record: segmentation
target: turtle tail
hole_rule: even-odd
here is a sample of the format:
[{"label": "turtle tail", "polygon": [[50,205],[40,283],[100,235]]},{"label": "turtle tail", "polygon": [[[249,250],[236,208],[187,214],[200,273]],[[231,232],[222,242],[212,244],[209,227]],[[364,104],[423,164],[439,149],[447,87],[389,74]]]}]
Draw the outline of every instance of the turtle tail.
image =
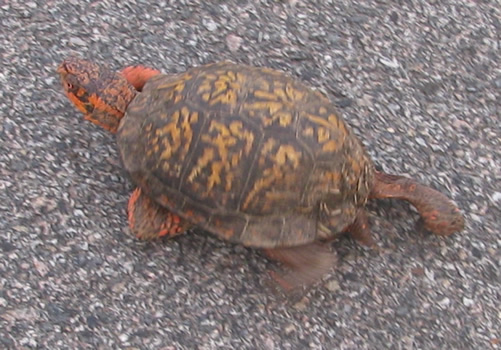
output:
[{"label": "turtle tail", "polygon": [[416,208],[423,220],[425,228],[433,233],[438,235],[447,236],[455,232],[461,231],[464,227],[464,217],[456,205],[445,195],[427,186],[423,185],[412,179],[402,176],[388,174],[376,171],[374,184],[370,196],[372,198],[395,198],[405,200],[409,202]]}]

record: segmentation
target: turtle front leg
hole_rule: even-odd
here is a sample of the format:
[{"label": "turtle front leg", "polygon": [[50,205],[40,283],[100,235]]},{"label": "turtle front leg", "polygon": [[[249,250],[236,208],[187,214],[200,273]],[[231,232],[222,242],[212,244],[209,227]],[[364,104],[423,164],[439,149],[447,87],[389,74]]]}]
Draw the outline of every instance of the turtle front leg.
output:
[{"label": "turtle front leg", "polygon": [[182,234],[191,226],[188,222],[156,203],[150,198],[142,192],[141,188],[136,188],[129,199],[128,208],[128,218],[130,229],[137,238],[147,240],[158,238],[166,236],[173,237]]},{"label": "turtle front leg", "polygon": [[464,218],[457,206],[448,198],[443,194],[412,179],[403,176],[391,175],[381,172],[375,172],[375,179],[373,188],[370,195],[371,198],[396,198],[405,200],[411,203],[418,211],[424,222],[425,228],[435,234],[445,236],[449,235],[455,232],[460,231],[464,228]]},{"label": "turtle front leg", "polygon": [[140,65],[135,66],[129,66],[122,70],[122,74],[127,80],[137,91],[142,91],[145,84],[149,79],[156,75],[160,74],[160,71]]},{"label": "turtle front leg", "polygon": [[330,270],[336,264],[337,258],[334,252],[330,251],[327,244],[318,242],[308,244],[299,246],[274,248],[264,249],[265,254],[273,260],[279,261],[287,267],[289,271],[282,273],[271,272],[272,277],[285,291],[289,292],[301,287],[308,286],[318,281],[327,274]]}]

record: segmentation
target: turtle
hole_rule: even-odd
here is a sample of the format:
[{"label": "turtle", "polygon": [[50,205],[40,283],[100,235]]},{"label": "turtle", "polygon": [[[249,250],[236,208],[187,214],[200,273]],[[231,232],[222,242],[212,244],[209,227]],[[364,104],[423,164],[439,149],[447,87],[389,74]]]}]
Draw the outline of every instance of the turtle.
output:
[{"label": "turtle", "polygon": [[337,256],[329,248],[329,242],[343,233],[347,233],[363,245],[374,246],[375,242],[371,235],[366,205],[369,199],[399,198],[410,202],[418,211],[426,229],[437,235],[446,236],[464,229],[464,218],[458,207],[445,195],[408,177],[378,171],[363,145],[340,115],[327,96],[281,71],[224,61],[198,66],[176,74],[164,74],[155,69],[139,65],[133,65],[115,72],[106,65],[71,56],[62,62],[57,69],[67,96],[88,120],[115,134],[121,160],[125,169],[137,187],[132,193],[127,206],[130,230],[137,238],[146,239],[177,236],[193,227],[199,227],[224,240],[263,250],[267,256],[288,266],[287,272],[273,275],[282,288],[289,290],[319,281],[334,265]]}]

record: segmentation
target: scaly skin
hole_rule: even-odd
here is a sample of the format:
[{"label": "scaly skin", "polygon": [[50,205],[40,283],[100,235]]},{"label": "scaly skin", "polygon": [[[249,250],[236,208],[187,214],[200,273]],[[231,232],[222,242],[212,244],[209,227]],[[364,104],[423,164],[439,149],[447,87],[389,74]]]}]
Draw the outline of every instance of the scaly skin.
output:
[{"label": "scaly skin", "polygon": [[115,134],[117,129],[129,103],[133,100],[138,92],[127,81],[123,76],[114,73],[105,67],[100,66],[74,57],[69,57],[58,67],[57,71],[60,75],[64,89],[68,97],[83,114],[85,119],[90,121]]},{"label": "scaly skin", "polygon": [[184,233],[191,226],[188,222],[152,201],[149,197],[143,194],[140,188],[137,188],[132,194],[129,200],[128,207],[128,218],[130,229],[137,238],[147,240],[155,239],[166,236],[173,237]]},{"label": "scaly skin", "polygon": [[403,176],[391,175],[380,172],[376,172],[374,185],[371,192],[371,198],[377,198],[381,199],[388,198],[394,198],[406,200],[412,204],[418,211],[423,220],[426,229],[435,234],[443,236],[447,236],[455,232],[461,231],[464,227],[464,218],[457,206],[448,198],[443,194],[431,188],[418,183],[414,180]]},{"label": "scaly skin", "polygon": [[122,69],[122,74],[127,80],[137,91],[142,91],[145,84],[150,78],[159,74],[160,74],[160,71],[150,68],[139,65],[137,66],[132,66],[126,67],[123,71]]}]

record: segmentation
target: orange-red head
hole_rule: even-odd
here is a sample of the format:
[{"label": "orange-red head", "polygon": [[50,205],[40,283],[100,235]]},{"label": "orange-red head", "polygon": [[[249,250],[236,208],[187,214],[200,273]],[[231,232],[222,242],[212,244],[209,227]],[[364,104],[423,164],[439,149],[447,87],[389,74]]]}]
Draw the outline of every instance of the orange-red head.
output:
[{"label": "orange-red head", "polygon": [[64,89],[68,97],[84,115],[85,119],[90,121],[114,133],[117,131],[121,119],[124,115],[128,105],[133,99],[137,93],[133,86],[129,83],[122,74],[111,71],[107,67],[98,65],[88,61],[73,57],[71,57],[62,62],[57,71],[60,75]]}]

